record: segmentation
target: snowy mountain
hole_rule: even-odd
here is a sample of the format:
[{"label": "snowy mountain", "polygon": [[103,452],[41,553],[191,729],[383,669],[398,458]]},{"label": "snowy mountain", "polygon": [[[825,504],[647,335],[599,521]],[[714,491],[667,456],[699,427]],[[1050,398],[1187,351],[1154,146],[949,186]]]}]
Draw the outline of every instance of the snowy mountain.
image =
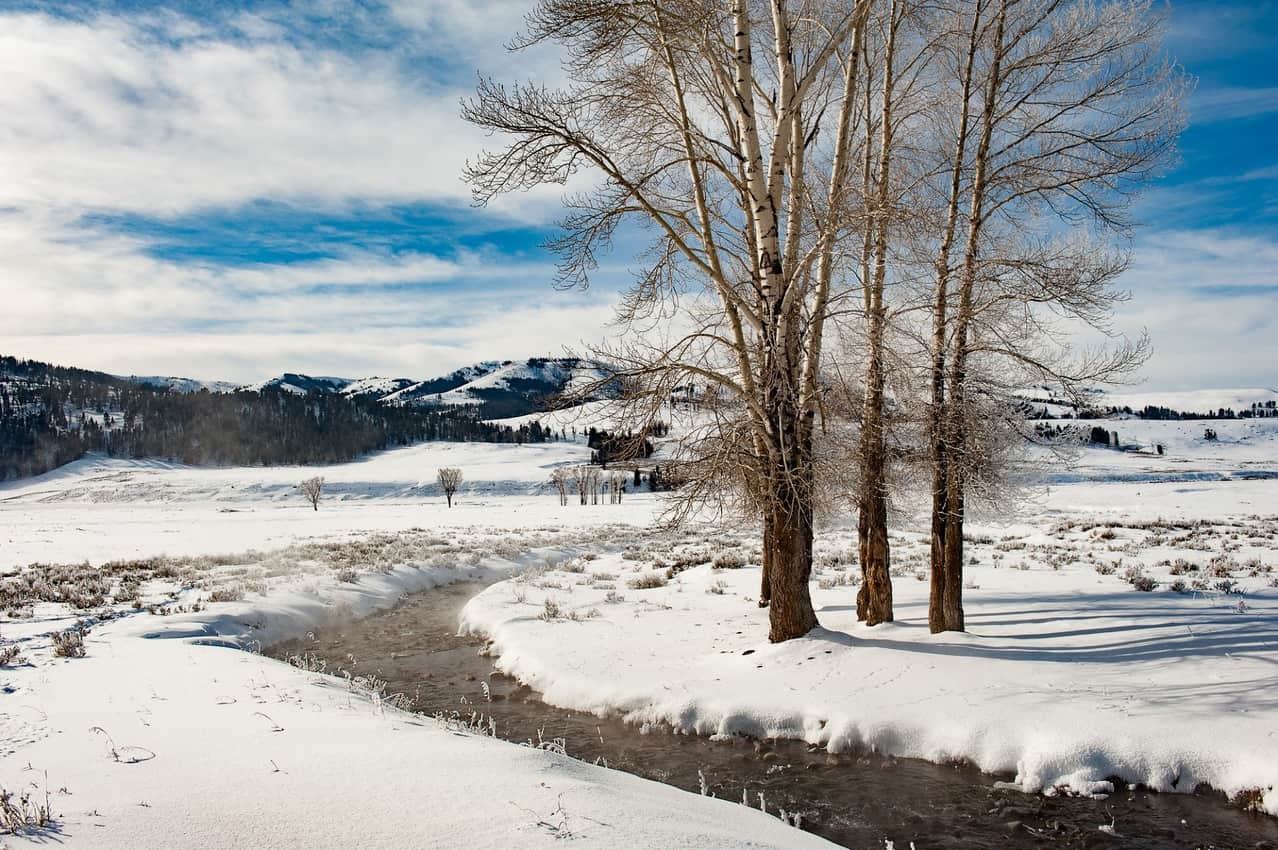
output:
[{"label": "snowy mountain", "polygon": [[124,380],[139,384],[161,388],[180,393],[195,393],[204,390],[215,393],[233,392],[240,386],[232,382],[220,381],[205,381],[194,379],[170,376],[119,376]]},{"label": "snowy mountain", "polygon": [[301,395],[305,395],[312,392],[329,393],[339,393],[354,382],[350,379],[334,377],[315,377],[294,373],[284,373],[284,374],[258,383],[237,387],[236,390],[259,392],[265,389],[279,389]]},{"label": "snowy mountain", "polygon": [[587,360],[570,358],[532,358],[514,361],[486,361],[459,369],[444,376],[423,380],[376,377],[352,379],[288,373],[254,384],[238,387],[244,391],[259,392],[270,387],[302,395],[313,392],[379,401],[386,405],[426,407],[479,407],[481,417],[491,419],[518,416],[545,409],[551,398],[567,391],[583,387],[603,376],[601,368]]}]

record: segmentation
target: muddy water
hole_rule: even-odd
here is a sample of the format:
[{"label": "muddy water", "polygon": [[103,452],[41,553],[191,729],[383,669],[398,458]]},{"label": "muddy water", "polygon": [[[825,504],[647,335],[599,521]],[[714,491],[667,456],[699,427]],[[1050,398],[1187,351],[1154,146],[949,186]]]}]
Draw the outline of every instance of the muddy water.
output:
[{"label": "muddy water", "polygon": [[[1038,797],[994,787],[999,778],[964,766],[946,766],[863,753],[832,755],[795,741],[715,741],[658,730],[645,732],[631,726],[545,705],[536,692],[494,671],[491,660],[479,654],[482,642],[456,635],[458,611],[481,586],[462,584],[409,596],[392,610],[362,620],[331,624],[304,639],[272,647],[267,653],[279,659],[303,653],[324,660],[332,673],[340,669],[387,680],[386,693],[412,697],[419,713],[491,717],[497,736],[519,743],[560,740],[570,755],[693,791],[703,789],[719,797],[765,807],[770,813],[801,813],[801,827],[850,848],[884,848],[886,838],[903,850],[913,841],[917,850],[937,848],[1228,848],[1232,850],[1278,847],[1278,820],[1229,808],[1220,794],[1156,794],[1124,789],[1104,800]],[[1101,825],[1112,825],[1117,837],[1100,830]]]}]

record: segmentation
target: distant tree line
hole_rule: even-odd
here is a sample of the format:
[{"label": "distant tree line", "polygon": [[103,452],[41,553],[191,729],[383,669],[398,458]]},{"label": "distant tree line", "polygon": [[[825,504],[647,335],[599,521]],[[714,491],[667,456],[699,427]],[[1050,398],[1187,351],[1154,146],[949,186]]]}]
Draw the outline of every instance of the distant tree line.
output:
[{"label": "distant tree line", "polygon": [[430,440],[523,443],[557,440],[561,436],[535,422],[517,427],[486,422],[475,407],[422,407],[385,405],[373,400],[316,392],[303,395],[275,388],[229,393],[183,393],[129,381],[105,374],[0,356],[0,481],[37,475],[96,451],[119,457],[169,459],[195,465],[250,465],[313,464],[349,461],[369,452]]},{"label": "distant tree line", "polygon": [[1174,421],[1193,420],[1225,420],[1278,417],[1278,402],[1271,400],[1263,402],[1253,402],[1250,406],[1237,410],[1231,407],[1223,407],[1203,412],[1191,411],[1181,411],[1158,405],[1148,405],[1135,409],[1130,406],[1110,406],[1098,408],[1083,408],[1076,413],[1064,412],[1058,416],[1052,414],[1041,400],[1026,400],[1021,409],[1028,418],[1049,420],[1056,419],[1078,419],[1085,420],[1128,416],[1144,420]]},{"label": "distant tree line", "polygon": [[591,463],[606,467],[610,463],[616,463],[650,458],[654,451],[654,446],[647,438],[628,433],[613,433],[591,427],[586,433],[587,445],[591,450]]}]

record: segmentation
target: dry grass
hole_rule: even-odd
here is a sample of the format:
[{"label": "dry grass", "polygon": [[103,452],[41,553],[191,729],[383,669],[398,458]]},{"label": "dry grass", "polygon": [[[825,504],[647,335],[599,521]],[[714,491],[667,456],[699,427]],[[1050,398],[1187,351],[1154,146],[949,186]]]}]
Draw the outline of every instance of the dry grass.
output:
[{"label": "dry grass", "polygon": [[47,829],[53,825],[53,815],[46,791],[43,802],[37,800],[29,790],[16,794],[0,786],[0,834],[17,835]]}]

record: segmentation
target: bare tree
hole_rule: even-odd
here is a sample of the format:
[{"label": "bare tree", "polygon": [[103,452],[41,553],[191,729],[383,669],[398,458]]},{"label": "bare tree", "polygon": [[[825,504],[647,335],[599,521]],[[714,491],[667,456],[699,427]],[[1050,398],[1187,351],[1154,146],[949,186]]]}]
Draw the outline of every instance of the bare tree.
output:
[{"label": "bare tree", "polygon": [[551,478],[551,482],[555,487],[558,494],[561,506],[566,506],[568,503],[568,495],[570,479],[570,475],[567,469],[563,467],[557,467],[552,471]]},{"label": "bare tree", "polygon": [[318,506],[323,490],[325,479],[317,476],[305,480],[300,483],[299,488],[305,497],[310,503],[315,511],[318,511]]},{"label": "bare tree", "polygon": [[592,466],[587,468],[588,479],[592,505],[598,505],[600,496],[602,471],[599,467]]},{"label": "bare tree", "polygon": [[[1142,363],[1148,351],[1144,339],[1076,355],[1063,340],[1063,331],[1081,324],[1107,332],[1111,307],[1125,296],[1112,288],[1127,259],[1112,243],[1129,225],[1124,213],[1133,193],[1166,164],[1184,119],[1180,104],[1186,85],[1180,72],[1161,57],[1161,21],[1143,0],[1064,5],[1056,0],[965,0],[957,5],[963,39],[956,131],[949,141],[947,213],[936,256],[931,364],[930,447],[933,468],[932,577],[929,624],[932,631],[963,630],[962,583],[965,501],[982,473],[984,454],[971,432],[975,409],[997,416],[997,402],[1017,379],[1056,383],[1069,393],[1085,383],[1114,379]],[[967,210],[962,251],[956,264],[951,258],[961,206]],[[1061,225],[1090,224],[1093,235],[1078,231],[1060,236]]]},{"label": "bare tree", "polygon": [[573,479],[578,492],[580,505],[584,506],[588,504],[589,496],[592,484],[591,469],[589,466],[583,464],[578,466],[573,469]]},{"label": "bare tree", "polygon": [[437,472],[437,481],[447,498],[448,507],[451,508],[453,497],[458,490],[463,480],[463,475],[461,469],[450,467],[440,468]]},{"label": "bare tree", "polygon": [[[824,329],[848,258],[839,247],[855,222],[847,215],[848,171],[855,156],[860,46],[871,0],[770,0],[640,0],[604,3],[593,0],[540,0],[528,17],[528,34],[518,47],[552,40],[563,46],[571,85],[562,91],[482,80],[476,99],[463,108],[468,121],[511,140],[505,149],[482,154],[466,171],[478,202],[538,184],[563,183],[584,170],[598,181],[593,189],[567,199],[572,209],[554,246],[561,253],[560,283],[582,286],[623,220],[638,219],[655,235],[646,264],[623,302],[620,319],[633,325],[676,315],[669,339],[649,333],[609,357],[649,406],[637,419],[651,423],[676,388],[700,381],[736,409],[723,419],[743,437],[731,445],[710,431],[696,458],[750,494],[741,502],[762,518],[772,641],[802,636],[818,624],[810,597],[815,479],[812,445],[820,401]],[[682,495],[692,499],[707,491],[691,486]]]}]

